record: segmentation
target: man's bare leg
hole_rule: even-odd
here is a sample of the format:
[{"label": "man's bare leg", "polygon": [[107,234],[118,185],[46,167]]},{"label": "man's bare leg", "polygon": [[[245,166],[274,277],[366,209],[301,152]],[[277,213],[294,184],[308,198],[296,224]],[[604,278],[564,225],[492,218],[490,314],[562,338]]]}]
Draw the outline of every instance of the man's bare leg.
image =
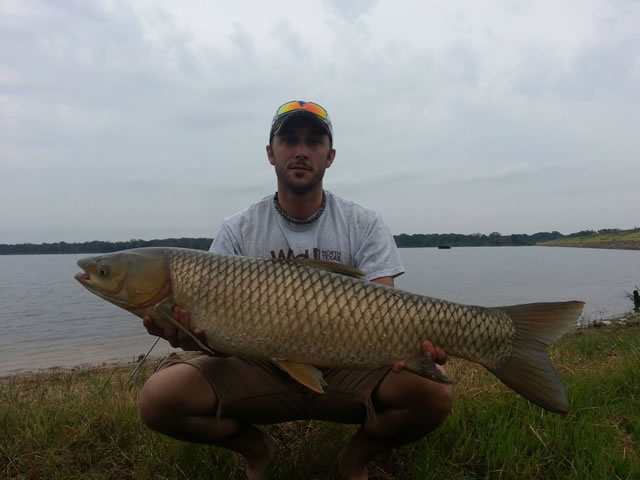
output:
[{"label": "man's bare leg", "polygon": [[259,480],[263,478],[266,470],[277,454],[278,446],[273,438],[251,425],[229,417],[216,417],[218,399],[207,381],[197,369],[187,364],[177,364],[158,372],[151,376],[141,391],[139,399],[139,411],[144,422],[152,429],[177,439],[214,445],[232,450],[245,457],[247,477],[251,480]]},{"label": "man's bare leg", "polygon": [[452,400],[452,387],[434,382],[404,371],[398,373],[390,372],[374,392],[373,398],[376,411],[375,419],[369,418],[351,439],[338,457],[338,470],[343,477],[350,480],[367,480],[367,464],[377,455],[399,446],[419,440],[442,423],[450,412]]}]

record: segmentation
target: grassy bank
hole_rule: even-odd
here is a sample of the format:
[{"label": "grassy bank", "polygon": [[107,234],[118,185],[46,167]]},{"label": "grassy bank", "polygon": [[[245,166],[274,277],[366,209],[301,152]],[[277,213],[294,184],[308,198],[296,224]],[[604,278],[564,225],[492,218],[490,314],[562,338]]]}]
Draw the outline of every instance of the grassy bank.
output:
[{"label": "grassy bank", "polygon": [[[427,439],[379,458],[370,468],[371,479],[471,479],[475,478],[506,479],[640,479],[640,316],[627,324],[578,330],[563,339],[551,349],[552,358],[568,388],[572,405],[569,415],[562,416],[546,413],[508,390],[480,367],[453,358],[448,370],[457,381],[453,412],[444,425]],[[243,479],[242,464],[236,456],[220,449],[176,441],[151,432],[141,424],[136,412],[137,393],[149,369],[131,386],[124,385],[131,367],[116,367],[39,373],[0,379],[0,479]],[[335,457],[355,427],[316,422],[296,422],[267,428],[281,442],[281,452],[270,471],[270,479],[332,479]]]},{"label": "grassy bank", "polygon": [[592,234],[576,237],[566,238],[562,238],[550,241],[537,243],[538,245],[547,246],[575,247],[592,248],[627,249],[636,250],[640,250],[640,229],[633,229],[607,233],[593,232]]}]

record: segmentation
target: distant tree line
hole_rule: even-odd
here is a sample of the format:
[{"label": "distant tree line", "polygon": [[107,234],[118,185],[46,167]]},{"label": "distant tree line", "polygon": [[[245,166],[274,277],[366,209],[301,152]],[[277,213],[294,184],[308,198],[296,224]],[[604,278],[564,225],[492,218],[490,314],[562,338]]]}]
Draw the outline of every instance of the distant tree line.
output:
[{"label": "distant tree line", "polygon": [[212,242],[212,238],[168,238],[170,239],[147,240],[134,239],[127,241],[118,242],[94,241],[79,243],[71,243],[63,242],[36,244],[27,243],[10,245],[6,244],[0,244],[0,254],[61,254],[84,253],[107,253],[127,249],[145,247],[158,247],[158,246],[187,248],[203,250],[208,250]]},{"label": "distant tree line", "polygon": [[[604,229],[599,231],[587,230],[565,235],[557,231],[531,234],[517,234],[503,235],[498,232],[493,232],[488,235],[479,233],[467,234],[402,234],[393,236],[398,248],[436,247],[443,246],[459,247],[480,246],[524,246],[564,238],[572,238],[588,236],[595,234],[618,233],[621,229]],[[171,238],[145,241],[138,239],[120,242],[94,241],[79,243],[71,243],[63,242],[36,244],[27,243],[19,244],[0,244],[0,254],[60,254],[83,253],[106,253],[133,248],[161,246],[208,250],[212,242],[211,238]]]},{"label": "distant tree line", "polygon": [[602,229],[597,231],[593,230],[586,230],[570,234],[565,237],[570,238],[580,237],[591,236],[598,233],[601,234],[612,234],[621,232],[623,230],[616,228],[612,229]]},{"label": "distant tree line", "polygon": [[488,235],[479,233],[469,234],[470,235],[449,233],[450,234],[411,234],[413,235],[402,234],[394,236],[398,248],[434,247],[445,246],[457,247],[468,246],[519,246],[534,245],[539,242],[554,240],[566,236],[554,230],[553,232],[540,232],[532,235],[524,234],[519,234],[503,235],[498,232],[493,232]]}]

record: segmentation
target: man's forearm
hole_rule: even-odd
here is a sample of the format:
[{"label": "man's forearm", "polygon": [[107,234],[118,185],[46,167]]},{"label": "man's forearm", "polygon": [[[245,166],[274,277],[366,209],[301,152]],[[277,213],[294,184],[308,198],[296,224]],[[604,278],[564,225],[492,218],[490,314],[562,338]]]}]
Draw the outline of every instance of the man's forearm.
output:
[{"label": "man's forearm", "polygon": [[373,282],[379,283],[387,286],[394,287],[394,281],[393,277],[389,276],[384,276],[386,277],[381,277],[370,280]]}]

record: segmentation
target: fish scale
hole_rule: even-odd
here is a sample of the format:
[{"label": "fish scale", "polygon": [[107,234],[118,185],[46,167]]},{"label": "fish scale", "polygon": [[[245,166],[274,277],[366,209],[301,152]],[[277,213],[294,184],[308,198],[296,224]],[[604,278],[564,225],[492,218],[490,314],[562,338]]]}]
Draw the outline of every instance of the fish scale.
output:
[{"label": "fish scale", "polygon": [[[201,328],[219,331],[220,340],[214,337],[208,342],[214,350],[234,349],[239,355],[261,356],[266,343],[273,357],[304,361],[311,358],[325,366],[333,366],[348,362],[357,367],[376,367],[381,364],[380,355],[384,353],[384,362],[418,357],[420,339],[429,339],[454,355],[494,366],[508,356],[513,330],[509,317],[497,315],[492,317],[475,307],[463,307],[440,300],[391,289],[384,286],[285,261],[266,262],[262,260],[231,256],[213,256],[194,251],[176,250],[170,258],[174,299],[178,305],[190,305],[191,320]],[[260,342],[245,341],[253,332],[260,332]],[[491,335],[484,334],[481,325],[493,327]],[[327,342],[331,343],[331,358],[323,358],[329,349]],[[363,341],[353,344],[353,336],[361,337]],[[462,327],[455,336],[453,326]]]},{"label": "fish scale", "polygon": [[360,279],[362,272],[330,262],[276,260],[217,255],[196,250],[169,248],[141,248],[77,261],[85,272],[75,278],[95,294],[140,316],[151,315],[160,326],[167,322],[177,323],[168,312],[173,304],[189,309],[192,328],[199,327],[205,334],[209,348],[226,354],[276,361],[297,380],[318,392],[322,392],[322,374],[315,367],[375,368],[403,361],[409,371],[433,380],[449,381],[421,351],[421,342],[427,339],[450,354],[481,364],[507,385],[530,400],[551,411],[565,413],[568,409],[568,395],[546,352],[546,348],[574,326],[585,304],[579,301],[540,303],[499,307],[469,306],[407,292]]}]

